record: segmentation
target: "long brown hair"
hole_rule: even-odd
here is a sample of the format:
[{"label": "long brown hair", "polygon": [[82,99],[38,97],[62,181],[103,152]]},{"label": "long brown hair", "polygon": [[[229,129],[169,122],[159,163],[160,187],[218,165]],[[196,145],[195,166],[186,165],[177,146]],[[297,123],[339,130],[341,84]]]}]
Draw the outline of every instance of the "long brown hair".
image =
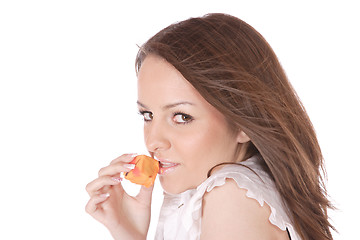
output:
[{"label": "long brown hair", "polygon": [[333,207],[327,197],[327,193],[322,176],[325,172],[323,164],[323,158],[313,126],[302,104],[287,78],[273,50],[263,37],[252,27],[238,18],[224,14],[209,14],[199,18],[192,18],[172,25],[162,30],[150,39],[140,48],[136,61],[136,69],[139,70],[143,61],[148,54],[154,54],[163,58],[171,64],[191,83],[208,102],[219,110],[228,120],[232,127],[243,130],[251,140],[247,147],[248,153],[252,154],[258,151],[266,165],[268,173],[273,179],[279,192],[288,207],[297,231],[303,239],[332,239],[330,228],[334,229],[328,220],[327,209]]}]

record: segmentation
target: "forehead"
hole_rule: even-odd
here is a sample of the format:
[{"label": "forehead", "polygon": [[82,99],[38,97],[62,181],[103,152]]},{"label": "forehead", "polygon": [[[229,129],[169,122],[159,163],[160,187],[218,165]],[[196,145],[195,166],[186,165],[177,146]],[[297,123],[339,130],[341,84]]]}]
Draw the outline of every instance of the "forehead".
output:
[{"label": "forehead", "polygon": [[205,101],[195,88],[186,80],[178,70],[165,60],[159,57],[153,55],[149,55],[144,60],[138,74],[138,93],[139,101],[143,102],[144,101],[156,100],[157,99],[168,102],[177,101]]},{"label": "forehead", "polygon": [[145,58],[142,64],[140,70],[138,74],[138,80],[140,84],[151,84],[156,85],[160,83],[160,85],[167,85],[170,83],[175,87],[184,87],[188,84],[190,85],[187,80],[183,77],[179,71],[164,59],[154,55],[150,55]]},{"label": "forehead", "polygon": [[182,75],[176,68],[160,57],[150,55],[146,57],[142,65],[138,74],[138,101],[140,106],[147,106],[145,107],[152,111],[167,109],[166,106],[182,102],[187,102],[186,106],[191,106],[192,112],[190,113],[196,112],[196,116],[205,116],[212,121],[213,124],[219,124],[223,126],[227,125],[225,118],[219,111],[204,99],[201,95]]}]

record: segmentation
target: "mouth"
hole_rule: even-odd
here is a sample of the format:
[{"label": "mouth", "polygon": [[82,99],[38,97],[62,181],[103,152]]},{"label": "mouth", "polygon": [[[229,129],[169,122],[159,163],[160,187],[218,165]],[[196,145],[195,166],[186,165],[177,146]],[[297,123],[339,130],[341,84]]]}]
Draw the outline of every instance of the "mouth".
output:
[{"label": "mouth", "polygon": [[166,160],[160,159],[154,158],[159,161],[159,170],[158,174],[161,175],[165,175],[163,174],[169,173],[175,170],[180,164],[178,163],[171,162]]}]

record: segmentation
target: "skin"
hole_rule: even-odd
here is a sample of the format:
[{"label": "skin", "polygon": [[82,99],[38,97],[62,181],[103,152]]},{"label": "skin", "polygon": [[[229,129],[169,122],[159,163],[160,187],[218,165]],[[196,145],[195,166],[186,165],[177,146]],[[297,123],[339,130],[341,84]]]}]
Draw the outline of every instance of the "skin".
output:
[{"label": "skin", "polygon": [[244,136],[233,132],[230,128],[224,116],[204,99],[192,85],[171,65],[161,58],[149,55],[145,60],[138,75],[138,99],[139,111],[145,116],[144,133],[145,143],[149,152],[157,159],[179,164],[173,171],[159,176],[162,187],[166,192],[177,194],[198,186],[207,178],[207,172],[215,165],[222,162],[233,162],[235,152],[239,143],[247,140]]},{"label": "skin", "polygon": [[256,240],[260,239],[265,240],[289,240],[287,232],[282,230],[270,223],[269,218],[271,211],[269,207],[265,202],[263,208],[256,200],[246,197],[246,190],[239,188],[234,180],[227,180],[223,186],[214,188],[211,192],[205,194],[203,201],[203,213],[201,227],[201,240],[215,240],[219,239],[236,240],[242,239],[247,240]]},{"label": "skin", "polygon": [[90,199],[85,208],[86,212],[104,225],[110,232],[114,239],[145,240],[146,238],[150,222],[151,208],[151,200],[153,187],[147,188],[142,186],[138,195],[135,197],[130,196],[126,193],[121,185],[122,178],[119,177],[121,172],[129,172],[132,168],[129,164],[135,157],[131,154],[125,154],[113,160],[110,164],[99,171],[98,178],[87,184],[86,189],[90,197]]},{"label": "skin", "polygon": [[[159,176],[164,191],[176,194],[198,186],[206,179],[208,170],[218,163],[234,161],[237,148],[249,140],[248,136],[242,131],[235,132],[229,128],[228,124],[223,115],[210,105],[174,67],[159,57],[150,55],[144,61],[138,75],[138,100],[139,110],[144,116],[144,133],[145,143],[150,155],[161,161],[176,163],[177,165]],[[133,166],[128,165],[135,157],[130,154],[124,154],[99,171],[99,177],[88,184],[86,189],[90,196],[90,200],[86,206],[86,211],[97,220],[105,225],[115,239],[146,239],[150,222],[152,187],[148,188],[142,186],[139,194],[135,197],[129,196],[124,190],[121,185],[120,173],[130,171]],[[223,186],[215,188],[204,196],[202,231],[201,239],[240,239],[269,239],[288,239],[286,233],[270,223],[268,219],[270,212],[268,205],[261,207],[255,200],[247,198],[244,191],[238,188],[234,181],[228,181]]]}]

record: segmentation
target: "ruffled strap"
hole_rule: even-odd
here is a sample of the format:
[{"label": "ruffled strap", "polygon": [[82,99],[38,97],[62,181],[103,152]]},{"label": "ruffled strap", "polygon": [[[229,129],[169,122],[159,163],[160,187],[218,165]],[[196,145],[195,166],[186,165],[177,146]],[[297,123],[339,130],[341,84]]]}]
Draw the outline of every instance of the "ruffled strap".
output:
[{"label": "ruffled strap", "polygon": [[262,170],[256,159],[251,158],[242,163],[242,164],[248,167],[231,164],[233,165],[227,165],[217,171],[197,188],[196,192],[185,206],[181,214],[182,223],[185,229],[189,234],[189,239],[200,239],[201,229],[202,202],[204,194],[211,191],[213,188],[224,185],[227,179],[233,179],[237,184],[239,188],[247,190],[246,196],[255,200],[263,207],[265,202],[271,209],[271,213],[268,220],[274,225],[284,231],[289,230],[292,240],[300,240],[300,238],[293,227],[290,219],[286,211],[287,207],[283,202],[273,182],[269,177],[266,172]]}]

